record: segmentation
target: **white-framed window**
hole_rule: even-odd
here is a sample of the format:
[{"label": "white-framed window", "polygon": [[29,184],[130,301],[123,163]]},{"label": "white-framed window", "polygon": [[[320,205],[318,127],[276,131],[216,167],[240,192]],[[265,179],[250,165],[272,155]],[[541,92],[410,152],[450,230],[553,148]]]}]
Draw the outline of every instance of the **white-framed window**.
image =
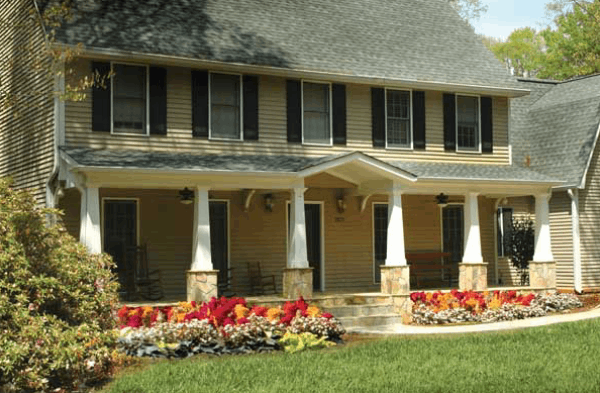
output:
[{"label": "white-framed window", "polygon": [[480,96],[456,95],[456,147],[458,151],[481,152],[481,131]]},{"label": "white-framed window", "polygon": [[512,226],[513,208],[507,207],[499,207],[497,211],[497,252],[499,257],[506,257],[511,255],[511,250],[512,246],[511,242],[512,232]]},{"label": "white-framed window", "polygon": [[242,140],[242,128],[243,124],[242,119],[242,76],[238,74],[215,73],[211,72],[209,75],[209,139]]},{"label": "white-framed window", "polygon": [[130,134],[149,135],[149,67],[146,65],[140,65],[124,63],[111,63],[114,74],[111,78],[111,93],[112,97],[111,102],[111,133],[116,134]]},{"label": "white-framed window", "polygon": [[302,142],[305,144],[332,145],[332,110],[331,105],[332,99],[331,94],[331,84],[327,83],[302,81],[302,110],[303,114],[302,121]]},{"label": "white-framed window", "polygon": [[412,114],[411,90],[398,90],[386,89],[385,99],[386,103],[386,147],[391,148],[406,148],[411,149],[413,141],[412,132]]}]

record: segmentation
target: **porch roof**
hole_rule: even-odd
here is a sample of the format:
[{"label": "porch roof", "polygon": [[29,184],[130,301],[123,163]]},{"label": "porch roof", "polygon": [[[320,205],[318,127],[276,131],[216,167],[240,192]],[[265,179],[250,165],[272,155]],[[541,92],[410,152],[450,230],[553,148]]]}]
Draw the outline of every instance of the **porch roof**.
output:
[{"label": "porch roof", "polygon": [[187,154],[171,152],[101,149],[62,146],[61,150],[72,162],[74,166],[83,169],[146,170],[216,172],[245,173],[303,174],[312,175],[311,169],[346,161],[350,158],[360,158],[374,165],[379,165],[395,170],[397,175],[418,180],[496,181],[532,183],[559,184],[560,181],[530,169],[513,165],[490,165],[468,164],[431,163],[400,161],[386,162],[358,152],[352,152],[319,157],[309,157],[285,155],[239,155]]}]

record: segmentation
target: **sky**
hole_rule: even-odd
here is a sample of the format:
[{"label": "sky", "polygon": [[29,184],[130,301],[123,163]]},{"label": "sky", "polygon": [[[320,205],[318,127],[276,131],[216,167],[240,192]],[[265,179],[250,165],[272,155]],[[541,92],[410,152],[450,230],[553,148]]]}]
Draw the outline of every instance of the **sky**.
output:
[{"label": "sky", "polygon": [[498,38],[507,38],[514,29],[522,27],[531,27],[540,29],[548,24],[545,15],[545,5],[549,0],[481,0],[484,4],[488,5],[488,9],[486,13],[481,16],[479,20],[471,21],[477,33]]}]

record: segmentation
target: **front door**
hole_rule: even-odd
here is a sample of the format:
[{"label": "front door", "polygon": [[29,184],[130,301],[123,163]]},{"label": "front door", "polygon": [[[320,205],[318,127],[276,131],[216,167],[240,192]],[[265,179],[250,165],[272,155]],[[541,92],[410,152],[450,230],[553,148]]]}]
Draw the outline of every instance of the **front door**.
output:
[{"label": "front door", "polygon": [[120,294],[126,298],[134,293],[134,274],[135,270],[134,261],[126,257],[127,250],[137,246],[137,200],[104,200],[104,241],[103,243],[104,251],[112,256],[115,263],[119,282],[121,285]]},{"label": "front door", "polygon": [[450,205],[442,209],[443,244],[443,252],[450,252],[452,262],[457,263],[462,261],[464,251],[463,244],[463,232],[464,228],[463,207],[462,205]]},{"label": "front door", "polygon": [[[313,268],[313,290],[318,291],[322,290],[321,282],[322,260],[322,256],[321,241],[322,237],[321,230],[321,205],[307,203],[305,206],[305,225],[306,229],[307,257],[309,266]],[[291,225],[290,214],[290,205],[288,205],[288,225]],[[291,232],[288,227],[288,233],[292,233]]]}]

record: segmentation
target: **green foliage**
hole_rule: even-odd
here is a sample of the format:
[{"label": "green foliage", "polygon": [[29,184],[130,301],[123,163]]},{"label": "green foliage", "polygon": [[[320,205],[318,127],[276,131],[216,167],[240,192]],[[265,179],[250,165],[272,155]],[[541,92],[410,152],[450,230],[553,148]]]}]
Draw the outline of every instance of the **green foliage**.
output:
[{"label": "green foliage", "polygon": [[513,68],[515,76],[534,76],[541,68],[545,57],[542,51],[544,44],[543,37],[532,28],[526,27],[527,28],[516,29],[511,33],[506,42],[499,42],[488,46],[494,54],[500,61],[505,62],[508,68]]},{"label": "green foliage", "polygon": [[26,192],[12,189],[9,180],[0,178],[0,332],[0,391],[43,391],[58,388],[72,389],[85,382],[106,376],[111,368],[116,337],[113,329],[115,324],[113,314],[117,301],[116,283],[111,272],[113,265],[111,258],[106,255],[90,255],[85,248],[68,235],[60,225],[47,226],[48,217],[58,211],[38,208],[33,198]]},{"label": "green foliage", "polygon": [[547,44],[547,50],[544,67],[540,72],[539,76],[543,78],[551,78],[562,80],[575,76],[590,75],[600,72],[600,2],[596,1],[591,3],[582,2],[574,4],[571,11],[559,16],[556,21],[558,27],[556,31],[547,30],[542,33]]},{"label": "green foliage", "polygon": [[333,342],[327,341],[325,336],[319,338],[317,335],[307,332],[296,334],[287,331],[279,341],[279,344],[283,346],[286,353],[293,353],[305,350],[306,349],[318,349],[337,345]]},{"label": "green foliage", "polygon": [[513,218],[511,225],[511,264],[518,270],[520,275],[521,285],[528,285],[529,281],[528,266],[534,255],[534,223],[530,218],[517,219]]}]

